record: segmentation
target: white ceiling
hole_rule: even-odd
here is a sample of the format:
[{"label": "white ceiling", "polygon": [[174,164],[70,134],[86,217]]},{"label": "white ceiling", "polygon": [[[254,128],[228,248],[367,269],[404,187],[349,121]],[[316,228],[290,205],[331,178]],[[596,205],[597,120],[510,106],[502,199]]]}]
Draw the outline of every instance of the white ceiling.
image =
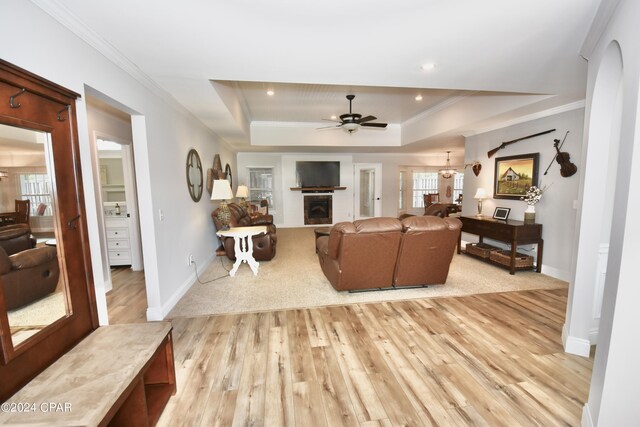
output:
[{"label": "white ceiling", "polygon": [[[100,40],[104,49],[125,57],[237,150],[280,150],[274,140],[254,141],[250,135],[259,122],[286,129],[348,111],[347,93],[355,93],[354,111],[398,126],[398,137],[385,146],[376,145],[370,151],[429,151],[463,135],[491,129],[571,105],[584,98],[587,62],[578,55],[600,0],[405,0],[399,1],[367,0],[308,2],[289,0],[268,1],[261,0],[157,2],[152,0],[89,2],[82,0],[32,0],[80,35]],[[327,144],[331,131],[314,143],[289,146],[288,150],[313,151]],[[368,136],[363,129],[357,135],[359,150],[366,150]],[[424,72],[419,67],[428,61],[437,64],[435,70]],[[418,104],[414,98],[419,91],[424,99]],[[265,95],[267,88],[275,91],[273,98]]]}]

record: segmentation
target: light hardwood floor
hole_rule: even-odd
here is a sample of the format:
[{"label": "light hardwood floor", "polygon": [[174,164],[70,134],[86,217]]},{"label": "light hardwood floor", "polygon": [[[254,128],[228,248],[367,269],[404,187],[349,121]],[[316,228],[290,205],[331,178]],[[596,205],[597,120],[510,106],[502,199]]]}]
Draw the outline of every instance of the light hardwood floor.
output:
[{"label": "light hardwood floor", "polygon": [[540,425],[580,425],[581,411],[588,394],[592,360],[564,354],[560,339],[567,298],[567,290],[548,290],[505,293],[257,313],[173,319],[174,350],[178,392],[169,402],[159,422],[159,426],[249,426],[302,426],[479,425],[502,426]]},{"label": "light hardwood floor", "polygon": [[139,323],[146,322],[146,316],[147,304],[145,282],[144,271],[134,271],[127,267],[115,267],[111,269],[111,273],[113,288],[106,295],[109,319],[109,324],[130,323]]}]

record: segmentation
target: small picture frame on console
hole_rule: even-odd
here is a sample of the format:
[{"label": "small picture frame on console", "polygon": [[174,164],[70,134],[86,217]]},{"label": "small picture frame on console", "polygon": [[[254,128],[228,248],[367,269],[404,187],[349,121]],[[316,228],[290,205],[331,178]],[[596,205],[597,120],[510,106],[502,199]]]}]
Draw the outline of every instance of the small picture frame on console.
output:
[{"label": "small picture frame on console", "polygon": [[496,207],[492,217],[493,219],[506,221],[508,218],[510,212],[510,208],[502,207]]}]

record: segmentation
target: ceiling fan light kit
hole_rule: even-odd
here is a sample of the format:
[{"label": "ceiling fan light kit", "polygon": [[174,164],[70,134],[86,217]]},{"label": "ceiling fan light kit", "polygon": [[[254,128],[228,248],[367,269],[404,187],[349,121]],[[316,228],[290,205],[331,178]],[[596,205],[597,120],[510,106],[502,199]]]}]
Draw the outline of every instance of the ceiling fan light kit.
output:
[{"label": "ceiling fan light kit", "polygon": [[[360,114],[352,112],[352,102],[355,97],[352,93],[346,96],[349,101],[349,113],[346,113],[339,116],[339,125],[317,128],[318,129],[341,128],[350,134],[360,129],[360,127],[369,127],[386,128],[388,123],[371,123],[372,121],[378,119],[374,116],[370,115],[364,117]],[[335,121],[332,115],[332,119],[322,119],[324,120]]]}]

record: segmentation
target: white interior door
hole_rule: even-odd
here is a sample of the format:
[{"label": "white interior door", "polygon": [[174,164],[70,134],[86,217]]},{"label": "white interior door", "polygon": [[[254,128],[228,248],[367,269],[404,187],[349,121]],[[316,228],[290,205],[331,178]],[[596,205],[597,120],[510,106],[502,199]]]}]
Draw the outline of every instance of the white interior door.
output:
[{"label": "white interior door", "polygon": [[381,216],[382,204],[381,197],[382,175],[382,165],[379,163],[363,163],[361,164],[354,164],[354,219],[361,219]]}]

